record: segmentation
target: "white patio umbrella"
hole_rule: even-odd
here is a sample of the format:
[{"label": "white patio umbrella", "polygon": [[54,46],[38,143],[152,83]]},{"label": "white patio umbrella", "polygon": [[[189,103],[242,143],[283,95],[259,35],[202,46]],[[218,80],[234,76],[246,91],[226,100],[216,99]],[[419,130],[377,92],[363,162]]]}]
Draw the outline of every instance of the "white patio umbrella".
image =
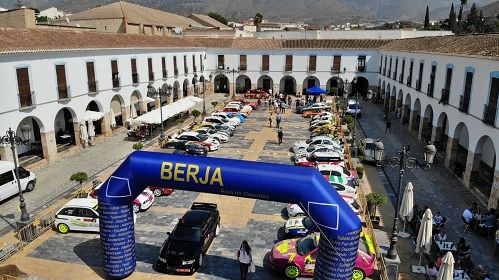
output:
[{"label": "white patio umbrella", "polygon": [[413,216],[413,206],[414,202],[413,197],[413,187],[411,182],[409,182],[405,188],[401,204],[400,206],[399,215],[403,221],[404,225],[403,227],[403,231],[398,233],[398,237],[399,236],[403,238],[409,238],[410,234],[405,231],[406,227],[406,222],[411,220]]},{"label": "white patio umbrella", "polygon": [[451,252],[447,252],[445,256],[442,259],[442,264],[439,270],[439,272],[437,276],[437,280],[453,280],[454,278],[454,262],[455,264],[454,258]]},{"label": "white patio umbrella", "polygon": [[110,111],[110,120],[111,128],[115,128],[116,126],[116,122],[115,115],[112,109]]},{"label": "white patio umbrella", "polygon": [[130,117],[132,118],[136,118],[137,116],[137,111],[135,105],[136,104],[132,104],[130,110]]},{"label": "white patio umbrella", "polygon": [[423,271],[423,273],[425,268],[421,269],[421,263],[423,251],[425,253],[430,253],[432,242],[432,238],[433,216],[431,210],[427,209],[425,212],[421,221],[421,226],[420,226],[416,242],[416,247],[415,252],[420,254],[419,262],[418,266],[413,266],[413,271]]},{"label": "white patio umbrella", "polygon": [[91,139],[95,137],[95,128],[93,124],[93,121],[92,120],[88,120],[88,135]]},{"label": "white patio umbrella", "polygon": [[85,124],[85,122],[81,122],[83,123],[80,123],[80,139],[84,146],[85,148],[87,145],[88,141],[88,137],[87,128]]}]

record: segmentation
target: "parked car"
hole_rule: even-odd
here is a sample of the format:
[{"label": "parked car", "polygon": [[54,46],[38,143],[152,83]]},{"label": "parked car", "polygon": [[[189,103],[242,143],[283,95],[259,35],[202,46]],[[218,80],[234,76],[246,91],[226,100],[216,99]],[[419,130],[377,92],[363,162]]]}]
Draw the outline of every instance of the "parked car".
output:
[{"label": "parked car", "polygon": [[371,162],[375,162],[377,161],[376,156],[376,152],[379,153],[379,159],[383,159],[383,151],[381,150],[377,150],[376,146],[380,146],[383,147],[383,142],[378,139],[366,138],[364,138],[359,140],[359,148],[360,152],[364,157],[364,161]]},{"label": "parked car", "polygon": [[348,170],[342,163],[338,164],[318,164],[316,167],[325,177],[330,176],[337,176],[346,177],[346,178],[354,183],[354,185],[357,185],[357,178],[356,171],[352,170]]},{"label": "parked car", "polygon": [[209,122],[219,124],[223,126],[226,126],[233,130],[237,127],[236,126],[230,123],[229,122],[229,121],[218,117],[212,116],[210,116],[203,119],[203,122]]},{"label": "parked car", "polygon": [[[19,191],[15,174],[15,166],[13,162],[7,161],[0,161],[0,201],[4,200],[18,194]],[[19,179],[22,191],[30,192],[35,188],[36,180],[36,176],[34,172],[28,171],[22,167],[18,167]]]},{"label": "parked car", "polygon": [[172,194],[174,191],[174,189],[165,187],[149,186],[148,188],[151,190],[156,197],[164,196],[168,196]]},{"label": "parked car", "polygon": [[186,274],[192,274],[202,266],[204,257],[211,244],[220,231],[220,216],[217,208],[217,204],[194,202],[190,210],[183,215],[171,233],[167,233],[168,237],[161,247],[160,252],[154,267],[156,271]]},{"label": "parked car", "polygon": [[222,143],[224,143],[228,142],[229,138],[229,137],[228,133],[224,132],[219,132],[213,129],[205,127],[201,127],[203,128],[199,128],[194,132],[208,136],[217,140]]},{"label": "parked car", "polygon": [[356,114],[358,119],[359,117],[360,119],[362,111],[362,107],[359,103],[354,100],[349,100],[348,102],[347,109],[345,113],[348,115],[355,116]]},{"label": "parked car", "polygon": [[312,118],[325,112],[325,110],[323,109],[312,109],[314,110],[309,110],[305,111],[302,113],[302,117],[307,118]]},{"label": "parked car", "polygon": [[[140,211],[144,211],[150,208],[153,204],[155,199],[153,198],[155,197],[152,191],[148,188],[147,188],[138,195],[133,201],[133,209],[134,213],[136,213]],[[92,198],[97,199],[98,197],[98,190],[101,188],[105,181],[98,185],[88,193],[87,198]]]},{"label": "parked car", "polygon": [[324,117],[334,117],[333,113],[327,111],[323,111],[321,114],[315,115],[316,116],[312,117],[312,120],[316,120],[321,118]]},{"label": "parked car", "polygon": [[300,158],[303,157],[311,157],[314,153],[323,152],[341,152],[341,150],[338,150],[335,146],[331,145],[315,145],[310,147],[309,147],[304,151],[300,151],[296,154],[295,155],[295,161]]},{"label": "parked car", "polygon": [[[313,276],[314,272],[320,236],[319,232],[297,239],[290,239],[279,242],[274,245],[271,251],[270,258],[270,268],[275,271],[282,274],[289,279],[294,279],[303,276]],[[353,275],[352,279],[356,280],[360,280],[373,275],[375,271],[375,253],[373,242],[369,235],[361,234],[357,255],[354,266]]]},{"label": "parked car", "polygon": [[295,153],[295,154],[301,151],[302,152],[306,150],[306,148],[312,145],[335,145],[341,147],[340,141],[336,139],[334,139],[328,136],[326,136],[320,135],[322,136],[317,136],[307,140],[298,141],[294,143],[292,149],[291,147],[291,151]]},{"label": "parked car", "polygon": [[304,107],[298,107],[297,109],[298,113],[303,113],[309,110],[324,109],[322,110],[330,111],[332,106],[326,103],[315,103]]},{"label": "parked car", "polygon": [[295,160],[295,165],[299,166],[312,167],[313,167],[318,164],[338,164],[338,163],[343,161],[344,157],[343,153],[335,151],[320,152],[320,151],[312,154],[308,157],[302,157]]},{"label": "parked car", "polygon": [[333,121],[320,121],[315,123],[309,127],[309,131],[311,132],[319,128],[327,127],[331,127],[333,123]]},{"label": "parked car", "polygon": [[182,141],[192,141],[199,142],[205,146],[210,150],[208,151],[215,151],[219,149],[220,147],[220,142],[206,135],[200,134],[196,132],[185,132],[181,134],[175,139]]},{"label": "parked car", "polygon": [[286,222],[284,226],[284,231],[286,239],[305,236],[309,234],[318,230],[318,228],[312,219],[313,218],[300,216],[298,217],[289,218]]},{"label": "parked car", "polygon": [[217,124],[208,122],[205,122],[201,123],[200,127],[207,127],[215,129],[217,131],[221,131],[225,132],[229,134],[229,136],[233,136],[234,134],[234,129],[232,129],[226,126],[224,126]]},{"label": "parked car", "polygon": [[212,116],[219,117],[228,121],[230,122],[228,123],[235,125],[233,126],[237,126],[242,122],[238,119],[240,118],[234,118],[230,117],[226,114],[223,112],[214,112],[210,115]]}]

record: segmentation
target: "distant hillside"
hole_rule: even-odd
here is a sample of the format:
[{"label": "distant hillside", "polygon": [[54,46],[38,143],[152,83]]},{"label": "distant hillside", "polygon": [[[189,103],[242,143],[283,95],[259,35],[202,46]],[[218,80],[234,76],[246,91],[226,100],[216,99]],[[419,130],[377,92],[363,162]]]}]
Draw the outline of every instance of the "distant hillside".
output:
[{"label": "distant hillside", "polygon": [[[188,15],[192,13],[201,13],[216,12],[231,20],[237,20],[250,18],[257,12],[261,12],[266,20],[278,21],[305,22],[310,23],[329,24],[349,22],[353,23],[375,21],[410,20],[422,22],[424,18],[425,7],[429,4],[431,20],[447,16],[452,1],[457,6],[460,1],[444,0],[285,0],[159,0],[130,0],[130,2],[183,15]],[[100,5],[108,4],[116,1],[104,0],[24,0],[25,5],[41,9],[54,6],[69,12],[77,12]],[[14,4],[15,0],[0,0],[0,7],[11,8]],[[489,3],[496,0],[477,0],[477,5]]]}]

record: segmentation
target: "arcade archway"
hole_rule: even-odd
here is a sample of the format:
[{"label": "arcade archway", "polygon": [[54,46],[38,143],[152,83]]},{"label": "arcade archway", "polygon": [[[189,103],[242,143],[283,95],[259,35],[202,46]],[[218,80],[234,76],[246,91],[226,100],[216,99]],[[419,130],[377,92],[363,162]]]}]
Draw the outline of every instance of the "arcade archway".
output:
[{"label": "arcade archway", "polygon": [[[473,153],[468,155],[467,163],[471,165],[466,167],[471,169],[469,171],[469,176],[465,176],[465,180],[469,180],[469,186],[477,190],[488,199],[491,194],[493,184],[497,158],[495,153],[496,149],[493,140],[489,136],[485,135],[480,138]],[[488,208],[494,208],[498,206],[497,205]],[[493,203],[497,203],[495,200]]]},{"label": "arcade archway", "polygon": [[389,109],[390,101],[391,86],[390,83],[387,83],[387,86],[386,86],[384,94],[385,98],[384,106],[387,111]]},{"label": "arcade archway", "polygon": [[444,151],[444,155],[447,148],[448,137],[449,125],[447,114],[443,112],[439,115],[435,129],[434,136],[434,144],[437,149],[441,151]]},{"label": "arcade archway", "polygon": [[329,93],[330,95],[339,96],[343,96],[344,88],[344,83],[342,79],[338,77],[333,77],[329,79],[326,84],[326,89]]},{"label": "arcade archway", "polygon": [[397,87],[393,86],[390,96],[389,106],[389,110],[390,112],[394,112],[396,108],[396,95],[397,93],[396,88]]},{"label": "arcade archway", "polygon": [[183,86],[182,97],[180,98],[184,98],[188,96],[189,94],[189,83],[188,79],[184,79]]},{"label": "arcade archway", "polygon": [[409,123],[409,121],[411,110],[411,98],[410,94],[407,94],[405,98],[404,104],[402,108],[401,122],[404,126],[405,125]]},{"label": "arcade archway", "polygon": [[29,143],[26,145],[16,145],[20,165],[24,165],[25,162],[30,162],[34,161],[48,157],[47,152],[48,154],[47,147],[44,148],[41,143],[41,134],[45,132],[44,126],[40,119],[34,116],[30,116],[23,119],[18,125],[15,131],[16,135],[20,136],[25,140],[29,139]]},{"label": "arcade archway", "polygon": [[241,75],[236,78],[236,93],[244,93],[251,89],[251,79],[246,75]]},{"label": "arcade archway", "polygon": [[218,74],[214,79],[214,92],[217,93],[229,93],[230,91],[229,82],[228,77],[222,74]]},{"label": "arcade archway", "polygon": [[279,91],[287,94],[291,94],[295,95],[296,93],[296,79],[293,77],[289,75],[288,75],[281,78],[279,86]]},{"label": "arcade archway", "polygon": [[419,135],[420,133],[420,140],[422,140],[425,142],[427,142],[431,140],[431,136],[433,128],[433,110],[431,106],[432,105],[427,105],[424,112],[423,117],[421,121]]},{"label": "arcade archway", "polygon": [[[102,135],[103,131],[102,127],[103,119],[101,116],[99,119],[84,119],[83,122],[85,122],[87,130],[88,130],[88,135],[90,138],[94,137],[98,135]],[[87,105],[86,110],[89,111],[99,112],[103,113],[102,107],[98,101],[94,100]]]},{"label": "arcade archway", "polygon": [[175,81],[173,85],[173,97],[172,101],[174,102],[178,100],[179,100],[180,86],[179,82],[177,81]]},{"label": "arcade archway", "polygon": [[419,127],[421,119],[421,104],[419,98],[416,98],[415,102],[414,103],[413,108],[411,112],[411,117],[409,130],[412,132],[414,131],[417,133],[419,133]]},{"label": "arcade archway", "polygon": [[257,81],[257,88],[267,92],[270,93],[274,94],[273,89],[273,81],[271,77],[267,75],[263,75],[262,77],[261,75]]},{"label": "arcade archway", "polygon": [[306,94],[307,89],[311,88],[317,85],[320,86],[320,82],[318,78],[314,76],[310,76],[304,79],[302,88],[303,90],[303,94],[307,95]]},{"label": "arcade archway", "polygon": [[125,120],[123,118],[125,117],[124,110],[124,102],[123,98],[119,95],[115,95],[112,99],[111,102],[110,111],[110,115],[111,127],[114,128],[123,126]]},{"label": "arcade archway", "polygon": [[76,144],[75,131],[78,131],[79,127],[77,122],[75,126],[76,116],[74,111],[70,108],[65,107],[65,108],[60,109],[56,115],[54,122],[54,130],[56,134],[56,140],[57,152],[60,152]]},{"label": "arcade archway", "polygon": [[357,79],[356,84],[356,90],[358,91],[359,97],[361,97],[364,99],[366,99],[369,88],[369,82],[367,78],[358,76],[354,78],[356,78]]},{"label": "arcade archway", "polygon": [[142,96],[140,92],[141,91],[135,90],[132,94],[130,98],[130,117],[133,118],[134,118],[141,115],[145,110],[141,109],[143,108],[142,97]]},{"label": "arcade archway", "polygon": [[450,150],[447,146],[447,153],[451,153],[446,156],[446,166],[459,178],[463,179],[466,166],[466,162],[468,153],[469,145],[469,133],[466,125],[462,122],[457,125],[453,135],[452,142],[448,144],[450,144]]}]

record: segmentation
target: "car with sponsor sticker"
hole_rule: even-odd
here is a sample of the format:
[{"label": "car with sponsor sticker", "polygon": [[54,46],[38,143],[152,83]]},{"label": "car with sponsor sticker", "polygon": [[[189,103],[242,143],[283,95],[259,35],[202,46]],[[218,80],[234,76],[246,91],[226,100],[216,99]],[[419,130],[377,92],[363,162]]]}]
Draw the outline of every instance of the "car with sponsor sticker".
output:
[{"label": "car with sponsor sticker", "polygon": [[319,136],[306,140],[298,141],[294,143],[292,148],[290,150],[296,154],[296,153],[305,151],[309,146],[316,145],[334,145],[340,147],[341,147],[341,144],[339,140],[331,138],[332,137],[326,136]]},{"label": "car with sponsor sticker", "polygon": [[[283,275],[288,279],[295,279],[301,276],[313,276],[319,247],[320,233],[315,233],[301,238],[284,240],[275,244],[271,250],[270,259],[270,268],[274,271]],[[375,271],[375,253],[374,245],[370,236],[361,232],[361,235],[354,266],[352,280],[361,280],[373,275]]]},{"label": "car with sponsor sticker", "polygon": [[179,221],[171,233],[168,233],[168,237],[161,247],[154,269],[159,272],[185,274],[192,274],[203,265],[205,255],[214,239],[220,233],[220,215],[216,204],[194,202],[189,211],[187,211]]},{"label": "car with sponsor sticker", "polygon": [[[345,167],[343,161],[342,163],[336,164],[318,164],[316,167],[327,180],[329,176],[344,177],[346,178],[353,183],[353,186],[358,185],[358,178],[356,174],[356,171],[352,170],[349,170]],[[339,182],[342,183],[344,182]]]},{"label": "car with sponsor sticker", "polygon": [[217,140],[221,143],[227,143],[229,139],[230,136],[224,132],[220,131],[220,132],[210,128],[206,127],[203,127],[196,129],[195,132],[208,136]]},{"label": "car with sponsor sticker", "polygon": [[[54,226],[57,231],[63,234],[67,234],[71,231],[90,232],[99,232],[99,223],[98,200],[93,198],[74,198],[69,201],[55,213]],[[134,223],[136,220],[136,216],[134,212]]]},{"label": "car with sponsor sticker", "polygon": [[168,196],[172,194],[174,191],[174,189],[165,187],[151,186],[147,187],[151,190],[156,197],[164,196]]},{"label": "car with sponsor sticker", "polygon": [[305,236],[313,232],[318,231],[318,228],[314,222],[311,217],[297,216],[299,217],[295,217],[289,218],[286,222],[284,226],[284,234],[286,239]]},{"label": "car with sponsor sticker", "polygon": [[181,141],[192,141],[199,142],[205,146],[210,150],[208,151],[215,151],[219,149],[220,147],[220,142],[217,140],[206,135],[195,132],[189,131],[190,132],[185,132],[179,135],[176,139],[176,140]]},{"label": "car with sponsor sticker", "polygon": [[295,163],[294,163],[296,166],[313,167],[317,165],[318,164],[336,164],[343,161],[344,157],[343,153],[342,152],[334,151],[319,151],[314,153],[307,157],[302,157],[295,159]]}]

